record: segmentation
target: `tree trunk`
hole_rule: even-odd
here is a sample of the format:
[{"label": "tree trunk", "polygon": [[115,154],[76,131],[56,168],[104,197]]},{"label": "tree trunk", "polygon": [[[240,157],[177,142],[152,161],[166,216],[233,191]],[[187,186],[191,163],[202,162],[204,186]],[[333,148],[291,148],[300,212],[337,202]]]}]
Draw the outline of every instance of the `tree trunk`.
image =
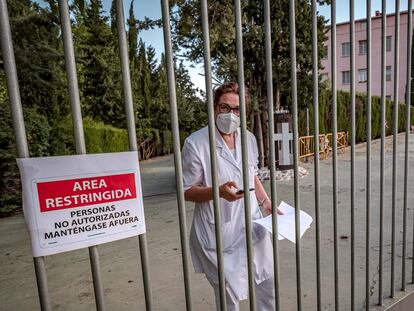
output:
[{"label": "tree trunk", "polygon": [[252,113],[251,111],[249,115],[250,123],[250,128],[252,132],[255,132],[255,115],[253,110]]},{"label": "tree trunk", "polygon": [[280,109],[280,91],[276,83],[274,86],[274,92],[275,112],[279,111]]},{"label": "tree trunk", "polygon": [[260,113],[256,113],[256,117],[257,133],[257,140],[259,152],[259,166],[260,168],[264,167],[264,148],[263,139],[262,126],[262,122]]}]

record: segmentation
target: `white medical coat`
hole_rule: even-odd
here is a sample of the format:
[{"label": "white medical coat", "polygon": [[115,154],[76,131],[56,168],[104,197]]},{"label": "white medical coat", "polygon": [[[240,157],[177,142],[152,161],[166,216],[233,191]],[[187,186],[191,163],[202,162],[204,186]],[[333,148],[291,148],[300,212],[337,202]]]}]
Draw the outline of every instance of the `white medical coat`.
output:
[{"label": "white medical coat", "polygon": [[[226,282],[239,300],[248,299],[248,280],[245,232],[244,199],[230,202],[220,197],[222,245],[223,249],[224,272]],[[218,284],[215,226],[213,201],[209,201],[195,204],[194,216],[190,236],[190,248],[193,264],[196,272],[205,274],[208,280],[214,284]],[[243,180],[240,129],[235,132],[236,157],[231,152],[216,128],[217,176],[220,185],[229,181],[235,181],[239,187],[245,189],[254,188],[254,178],[257,173],[258,153],[256,140],[253,134],[248,131],[247,140],[248,148],[249,186],[243,186]],[[204,127],[191,135],[186,139],[182,152],[184,191],[196,185],[201,186],[211,187],[212,183],[208,127]],[[267,232],[257,224],[252,224],[253,238],[253,265],[255,281],[259,284],[266,279],[273,277],[273,261],[271,240]],[[251,214],[253,220],[262,217],[254,191],[250,191]]]}]

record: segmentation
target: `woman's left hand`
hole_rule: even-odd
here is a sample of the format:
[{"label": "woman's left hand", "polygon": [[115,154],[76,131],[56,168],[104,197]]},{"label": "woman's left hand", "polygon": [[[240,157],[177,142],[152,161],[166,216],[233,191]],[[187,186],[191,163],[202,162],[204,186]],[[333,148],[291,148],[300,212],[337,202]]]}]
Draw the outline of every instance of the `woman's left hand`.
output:
[{"label": "woman's left hand", "polygon": [[[268,215],[272,213],[272,203],[270,199],[265,199],[263,203],[262,201],[262,209],[268,213]],[[278,207],[277,211],[278,215],[283,215],[283,213]]]}]

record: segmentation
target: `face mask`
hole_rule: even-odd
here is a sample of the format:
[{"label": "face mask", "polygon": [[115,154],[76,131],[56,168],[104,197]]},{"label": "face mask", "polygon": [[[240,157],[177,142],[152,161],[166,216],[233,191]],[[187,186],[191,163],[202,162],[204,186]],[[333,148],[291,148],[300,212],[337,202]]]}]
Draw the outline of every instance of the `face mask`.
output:
[{"label": "face mask", "polygon": [[219,130],[223,133],[226,134],[230,134],[236,131],[237,129],[240,125],[240,120],[239,116],[236,115],[230,112],[231,113],[222,113],[217,115],[216,120],[216,125]]}]

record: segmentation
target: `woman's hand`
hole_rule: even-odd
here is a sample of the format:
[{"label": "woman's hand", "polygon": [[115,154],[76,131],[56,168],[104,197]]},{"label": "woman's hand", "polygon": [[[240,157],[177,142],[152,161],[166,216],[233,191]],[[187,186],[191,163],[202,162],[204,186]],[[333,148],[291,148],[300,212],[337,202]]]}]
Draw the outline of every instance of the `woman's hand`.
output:
[{"label": "woman's hand", "polygon": [[236,190],[234,189],[238,189],[238,188],[237,184],[233,181],[229,181],[219,186],[219,196],[230,202],[238,200],[244,197],[244,195],[243,193],[239,194],[236,194]]},{"label": "woman's hand", "polygon": [[[268,213],[267,215],[270,215],[272,212],[272,203],[270,199],[266,198],[261,203],[262,210]],[[277,212],[278,215],[283,215],[283,213],[278,207]]]}]

